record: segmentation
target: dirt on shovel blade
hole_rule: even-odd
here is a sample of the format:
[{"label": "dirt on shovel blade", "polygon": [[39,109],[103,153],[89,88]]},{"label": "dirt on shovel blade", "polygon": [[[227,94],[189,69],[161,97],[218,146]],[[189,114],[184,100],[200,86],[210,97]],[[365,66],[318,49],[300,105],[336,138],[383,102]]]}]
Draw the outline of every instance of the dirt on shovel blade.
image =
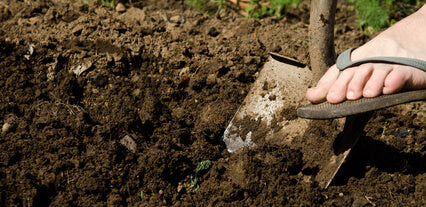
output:
[{"label": "dirt on shovel blade", "polygon": [[[397,106],[375,112],[343,168],[344,172],[327,191],[322,191],[315,179],[318,172],[318,162],[307,158],[314,157],[318,160],[331,149],[324,150],[319,153],[318,149],[332,141],[330,137],[342,127],[339,121],[313,121],[308,128],[292,146],[270,143],[230,154],[220,139],[227,125],[243,101],[271,51],[286,55],[309,66],[308,39],[309,1],[303,1],[296,9],[290,10],[285,19],[268,18],[261,20],[243,18],[230,8],[218,15],[205,15],[191,8],[182,1],[151,0],[147,1],[125,1],[119,11],[96,1],[40,1],[10,1],[0,1],[0,124],[2,128],[0,139],[0,206],[126,206],[333,206],[424,206],[426,189],[425,152],[426,141],[425,118],[426,105],[422,101]],[[356,13],[344,4],[338,4],[335,35],[337,53],[348,48],[361,45],[373,37],[360,32],[356,23]],[[211,165],[206,169],[195,172],[199,163],[210,159]]]}]

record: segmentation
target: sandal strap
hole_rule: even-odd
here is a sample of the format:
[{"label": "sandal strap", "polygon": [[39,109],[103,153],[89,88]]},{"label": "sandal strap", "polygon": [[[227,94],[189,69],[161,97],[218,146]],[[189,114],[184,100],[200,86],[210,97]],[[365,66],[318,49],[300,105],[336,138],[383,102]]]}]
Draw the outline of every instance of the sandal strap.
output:
[{"label": "sandal strap", "polygon": [[357,66],[366,63],[387,63],[405,65],[417,68],[426,72],[426,61],[416,59],[399,57],[375,57],[367,58],[355,61],[351,61],[351,53],[355,48],[350,48],[339,55],[336,62],[336,65],[339,70],[342,71],[350,67]]}]

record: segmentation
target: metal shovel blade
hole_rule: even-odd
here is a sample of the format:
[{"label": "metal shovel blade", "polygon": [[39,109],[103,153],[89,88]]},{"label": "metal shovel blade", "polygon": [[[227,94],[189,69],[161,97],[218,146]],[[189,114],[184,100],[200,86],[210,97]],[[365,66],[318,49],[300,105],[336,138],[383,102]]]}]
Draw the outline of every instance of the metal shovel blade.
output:
[{"label": "metal shovel blade", "polygon": [[[233,152],[243,147],[254,147],[258,143],[270,139],[279,132],[289,130],[288,134],[295,136],[299,135],[291,132],[291,122],[297,119],[296,113],[296,109],[301,106],[308,84],[311,80],[311,71],[303,64],[279,54],[271,53],[270,59],[266,62],[248,94],[226,129],[223,136],[223,140],[229,152]],[[291,139],[291,136],[279,136],[285,139]]]}]

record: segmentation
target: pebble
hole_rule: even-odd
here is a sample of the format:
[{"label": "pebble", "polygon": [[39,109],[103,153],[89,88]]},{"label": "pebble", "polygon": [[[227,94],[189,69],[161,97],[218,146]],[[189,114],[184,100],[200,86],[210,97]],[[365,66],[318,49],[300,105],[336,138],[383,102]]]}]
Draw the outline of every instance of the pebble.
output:
[{"label": "pebble", "polygon": [[2,127],[2,134],[5,134],[15,129],[16,125],[17,125],[16,120],[16,115],[12,114],[9,114],[7,119],[5,121]]},{"label": "pebble", "polygon": [[179,182],[177,189],[177,192],[180,193],[182,191],[183,187],[182,183]]},{"label": "pebble", "polygon": [[126,6],[125,8],[124,4],[120,3],[118,3],[115,9],[116,11],[122,13],[126,11]]},{"label": "pebble", "polygon": [[398,129],[393,132],[391,132],[392,135],[398,138],[404,138],[413,133],[413,131],[409,129]]},{"label": "pebble", "polygon": [[90,61],[88,61],[80,65],[75,66],[73,70],[72,68],[72,71],[76,76],[77,77],[81,75],[82,73],[91,68],[91,67],[93,63]]},{"label": "pebble", "polygon": [[12,125],[8,123],[4,123],[2,127],[2,133],[4,134],[10,131],[11,131]]},{"label": "pebble", "polygon": [[28,51],[26,55],[23,56],[28,60],[29,60],[31,56],[35,53],[35,46],[32,44],[28,46]]},{"label": "pebble", "polygon": [[125,136],[120,140],[120,144],[121,144],[125,147],[130,151],[133,153],[135,153],[137,149],[137,145],[135,141],[133,140],[131,136],[127,135]]}]

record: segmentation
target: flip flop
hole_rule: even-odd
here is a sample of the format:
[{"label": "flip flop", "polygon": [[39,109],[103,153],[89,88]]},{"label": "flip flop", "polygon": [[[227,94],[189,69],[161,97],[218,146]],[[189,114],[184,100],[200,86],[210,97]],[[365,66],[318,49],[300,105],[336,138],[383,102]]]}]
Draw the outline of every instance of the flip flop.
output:
[{"label": "flip flop", "polygon": [[[402,92],[388,95],[383,95],[373,98],[363,98],[352,101],[348,100],[340,103],[334,104],[328,102],[324,102],[319,104],[309,104],[298,109],[297,114],[299,117],[313,119],[327,119],[344,117],[362,113],[388,107],[414,101],[426,100],[426,89],[422,90],[418,90]],[[398,64],[410,66],[417,68],[426,72],[426,61],[408,58],[396,57],[376,57],[368,58],[356,61],[350,61],[350,54],[356,48],[351,48],[340,54],[336,62],[337,68],[342,71],[350,67],[357,66],[366,63],[385,63]]]}]

